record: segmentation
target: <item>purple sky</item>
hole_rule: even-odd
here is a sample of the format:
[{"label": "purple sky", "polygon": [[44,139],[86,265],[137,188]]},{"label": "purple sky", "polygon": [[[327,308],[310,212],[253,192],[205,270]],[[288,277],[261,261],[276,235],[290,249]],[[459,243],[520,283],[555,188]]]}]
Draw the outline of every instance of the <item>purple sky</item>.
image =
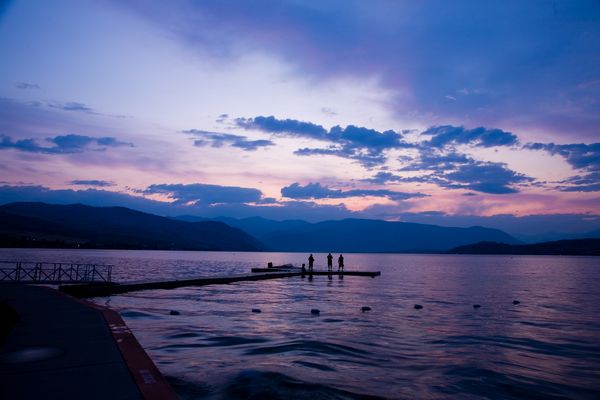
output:
[{"label": "purple sky", "polygon": [[61,203],[80,202],[96,205],[122,205],[166,215],[253,216],[314,221],[350,217],[374,218],[464,226],[477,224],[500,227],[512,233],[573,232],[600,229],[600,4],[596,1],[239,1],[15,1],[0,3],[0,203],[35,200]]}]

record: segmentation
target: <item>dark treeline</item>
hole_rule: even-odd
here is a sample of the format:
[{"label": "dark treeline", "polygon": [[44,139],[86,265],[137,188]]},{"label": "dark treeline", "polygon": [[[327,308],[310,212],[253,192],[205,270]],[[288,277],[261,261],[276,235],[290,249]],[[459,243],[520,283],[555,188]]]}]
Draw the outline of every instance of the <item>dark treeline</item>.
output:
[{"label": "dark treeline", "polygon": [[487,254],[510,255],[583,255],[596,256],[600,255],[600,239],[595,239],[581,239],[553,241],[522,245],[512,245],[494,242],[481,242],[469,245],[457,247],[447,252],[453,254]]}]

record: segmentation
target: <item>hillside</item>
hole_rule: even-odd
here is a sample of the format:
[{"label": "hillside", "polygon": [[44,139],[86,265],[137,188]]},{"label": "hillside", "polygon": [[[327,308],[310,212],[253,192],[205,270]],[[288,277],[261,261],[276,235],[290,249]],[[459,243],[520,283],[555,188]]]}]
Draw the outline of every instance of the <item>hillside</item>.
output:
[{"label": "hillside", "polygon": [[219,250],[254,251],[262,250],[264,246],[253,237],[238,229],[217,221],[185,222],[132,210],[124,207],[93,207],[79,204],[67,205],[54,205],[42,203],[13,203],[0,206],[0,245],[4,247],[69,247],[131,249]]},{"label": "hillside", "polygon": [[[275,221],[262,218],[249,218],[243,219],[221,218],[220,220],[245,231],[267,245],[269,249],[276,251],[334,252],[443,252],[455,247],[484,240],[516,244],[521,243],[511,236],[500,230],[481,227],[457,228],[414,223],[392,222],[378,220],[350,219],[312,223],[297,220]],[[195,217],[179,217],[192,221]]]},{"label": "hillside", "polygon": [[574,240],[562,240],[523,245],[510,245],[502,243],[490,242],[483,242],[457,247],[449,251],[449,253],[456,254],[496,254],[505,255],[509,254],[516,255],[591,255],[597,256],[600,255],[600,239],[576,239]]}]

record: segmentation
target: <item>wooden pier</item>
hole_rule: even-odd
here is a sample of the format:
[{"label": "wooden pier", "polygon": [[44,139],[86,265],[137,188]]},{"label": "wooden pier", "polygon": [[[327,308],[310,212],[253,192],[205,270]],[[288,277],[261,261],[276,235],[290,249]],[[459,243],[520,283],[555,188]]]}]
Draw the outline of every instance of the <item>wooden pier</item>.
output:
[{"label": "wooden pier", "polygon": [[244,281],[254,281],[294,277],[309,276],[328,276],[332,275],[343,276],[361,276],[372,277],[379,276],[381,272],[355,271],[334,272],[320,271],[314,271],[310,274],[295,270],[288,271],[284,270],[279,270],[256,273],[254,269],[252,274],[243,274],[200,278],[181,280],[170,280],[117,283],[98,283],[75,285],[63,285],[59,287],[60,291],[79,298],[108,296],[118,294],[135,291],[158,289],[173,289],[181,287],[194,286],[200,286],[218,284],[226,284]]}]

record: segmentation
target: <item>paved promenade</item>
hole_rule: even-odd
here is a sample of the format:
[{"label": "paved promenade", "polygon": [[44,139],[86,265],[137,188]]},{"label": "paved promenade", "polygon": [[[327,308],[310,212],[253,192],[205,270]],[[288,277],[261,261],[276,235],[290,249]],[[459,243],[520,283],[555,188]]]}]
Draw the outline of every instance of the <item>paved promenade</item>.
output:
[{"label": "paved promenade", "polygon": [[117,313],[111,310],[85,303],[46,287],[9,284],[0,284],[0,300],[16,311],[20,319],[0,345],[0,399],[176,399],[175,394],[146,354]]}]

